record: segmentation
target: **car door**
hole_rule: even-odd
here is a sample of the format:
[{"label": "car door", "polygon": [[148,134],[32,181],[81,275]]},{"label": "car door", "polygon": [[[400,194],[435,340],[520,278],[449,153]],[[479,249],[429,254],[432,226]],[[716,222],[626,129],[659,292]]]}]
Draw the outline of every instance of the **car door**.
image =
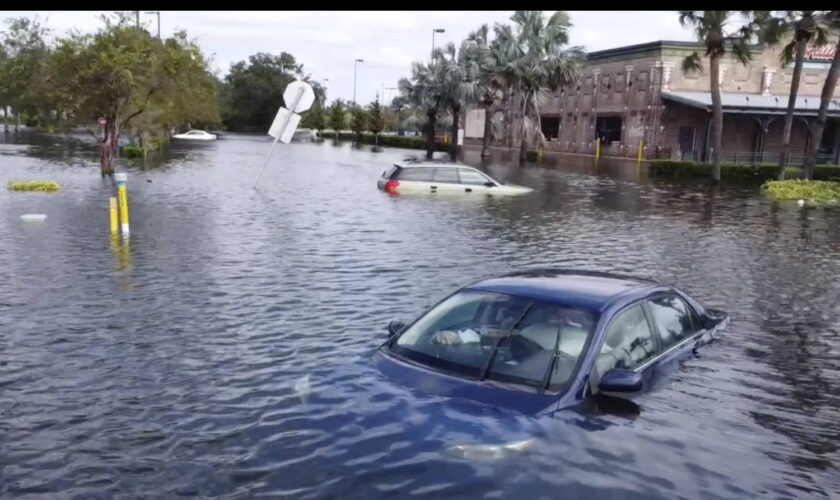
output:
[{"label": "car door", "polygon": [[491,190],[495,189],[495,182],[494,187],[490,187],[485,184],[493,182],[488,177],[476,170],[469,168],[458,168],[458,173],[460,178],[461,188],[465,193],[482,194],[490,194]]},{"label": "car door", "polygon": [[[643,392],[648,385],[653,375],[652,365],[660,354],[660,345],[650,324],[648,316],[642,301],[637,301],[615,314],[608,325],[590,376],[590,388],[595,395],[600,392],[598,385],[603,374],[612,369],[641,372],[643,376]],[[623,393],[614,395],[625,397],[632,394]]]},{"label": "car door", "polygon": [[430,192],[442,194],[459,194],[463,193],[463,189],[460,183],[458,172],[456,167],[436,167],[434,170],[433,181],[430,187]]},{"label": "car door", "polygon": [[645,302],[645,306],[662,351],[661,355],[652,365],[655,377],[658,381],[678,368],[678,361],[690,356],[700,340],[703,330],[699,323],[697,316],[686,302],[675,293],[664,293],[648,298]]},{"label": "car door", "polygon": [[425,194],[431,191],[434,169],[426,167],[406,167],[400,171],[397,178],[399,185],[396,191],[401,194]]}]

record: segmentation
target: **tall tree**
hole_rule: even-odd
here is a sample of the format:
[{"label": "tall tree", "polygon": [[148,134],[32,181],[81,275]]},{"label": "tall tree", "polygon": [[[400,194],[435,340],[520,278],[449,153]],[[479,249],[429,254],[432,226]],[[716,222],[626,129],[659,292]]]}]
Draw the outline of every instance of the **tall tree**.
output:
[{"label": "tall tree", "polygon": [[539,111],[540,100],[548,93],[576,81],[583,61],[583,50],[579,47],[566,48],[571,23],[567,14],[559,10],[546,21],[542,11],[516,11],[512,18],[516,43],[513,47],[513,56],[506,69],[521,95],[522,103],[522,119],[520,149],[520,162],[525,162],[527,149],[529,113],[533,112],[536,116],[534,121],[537,134],[544,141],[541,129],[541,117]]},{"label": "tall tree", "polygon": [[336,140],[338,137],[338,133],[346,128],[346,116],[344,102],[340,99],[336,99],[329,108],[329,125],[336,133]]},{"label": "tall tree", "polygon": [[813,41],[816,46],[821,46],[827,43],[827,30],[817,21],[822,14],[818,11],[781,11],[778,16],[768,17],[762,24],[760,37],[763,42],[773,45],[780,43],[784,37],[792,33],[788,43],[784,46],[781,56],[782,65],[789,65],[792,61],[794,65],[782,138],[782,147],[779,159],[779,168],[777,176],[779,180],[784,180],[787,160],[790,149],[790,140],[795,108],[801,77],[805,53],[808,45]]},{"label": "tall tree", "polygon": [[[723,114],[720,90],[720,61],[730,51],[741,64],[747,64],[751,59],[750,44],[757,34],[763,22],[768,16],[766,12],[758,11],[679,11],[679,21],[682,26],[693,27],[697,40],[705,46],[705,54],[709,59],[709,73],[713,110],[711,136],[712,144],[712,180],[715,184],[721,180],[721,151],[723,124]],[[687,73],[701,72],[703,68],[701,57],[697,51],[683,59],[682,70]]]},{"label": "tall tree", "polygon": [[399,79],[398,87],[405,102],[426,114],[425,124],[426,144],[426,159],[432,159],[435,146],[435,132],[438,114],[445,105],[444,96],[444,90],[441,84],[445,68],[445,64],[440,55],[440,49],[436,49],[431,61],[427,63],[419,62],[412,63],[411,77]]},{"label": "tall tree", "polygon": [[821,94],[821,101],[816,121],[812,127],[811,140],[805,160],[804,168],[805,178],[812,179],[816,163],[816,159],[822,139],[827,117],[828,107],[833,98],[840,74],[840,30],[840,11],[831,11],[826,15],[826,19],[830,27],[838,37],[835,47],[835,53],[828,73],[825,80]]},{"label": "tall tree", "polygon": [[383,130],[384,124],[384,120],[381,106],[380,105],[378,92],[375,101],[369,105],[367,127],[370,132],[374,134],[375,140],[375,146],[378,146],[378,135]]}]

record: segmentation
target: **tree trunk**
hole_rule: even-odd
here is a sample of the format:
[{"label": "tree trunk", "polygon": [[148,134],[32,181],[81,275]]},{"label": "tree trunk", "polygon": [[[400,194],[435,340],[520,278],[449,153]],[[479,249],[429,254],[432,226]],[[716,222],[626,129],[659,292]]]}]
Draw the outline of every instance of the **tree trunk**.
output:
[{"label": "tree trunk", "polygon": [[795,52],[795,62],[791,85],[787,110],[786,114],[782,139],[782,146],[779,161],[779,168],[777,176],[777,180],[784,180],[785,176],[786,162],[787,156],[789,152],[790,140],[795,108],[796,99],[800,82],[804,56],[808,40],[804,38],[797,41]]},{"label": "tree trunk", "polygon": [[427,136],[426,159],[429,160],[433,158],[433,154],[435,147],[435,132],[436,112],[429,111],[427,114],[427,131],[426,129]]},{"label": "tree trunk", "polygon": [[100,143],[101,175],[109,175],[114,173],[114,157],[117,151],[119,144],[118,130],[115,122],[117,117],[112,116],[108,116],[106,125],[104,131],[104,136]]},{"label": "tree trunk", "polygon": [[452,161],[454,161],[457,159],[458,147],[458,134],[460,115],[460,105],[454,105],[452,110],[453,120],[451,131],[452,133],[452,144],[450,154]]},{"label": "tree trunk", "polygon": [[711,93],[713,108],[712,127],[711,131],[712,147],[712,183],[719,183],[721,179],[721,151],[723,120],[723,113],[720,92],[719,69],[719,56],[713,55],[710,58],[710,65]]},{"label": "tree trunk", "polygon": [[20,113],[17,111],[15,111],[15,125],[14,130],[16,133],[19,132],[21,122],[20,121]]},{"label": "tree trunk", "polygon": [[826,121],[828,105],[832,99],[834,90],[837,84],[840,73],[840,39],[838,39],[835,50],[835,54],[821,93],[821,102],[816,121],[812,128],[812,135],[808,153],[805,160],[804,171],[805,178],[810,180],[813,176],[814,168],[816,164],[816,156],[821,142]]},{"label": "tree trunk", "polygon": [[527,144],[526,121],[527,108],[530,91],[527,91],[523,97],[522,115],[521,117],[522,123],[521,130],[519,163],[522,164],[526,161],[527,155]]},{"label": "tree trunk", "polygon": [[8,125],[8,107],[4,105],[3,108],[3,116],[4,134],[8,134],[9,130]]},{"label": "tree trunk", "polygon": [[513,89],[509,89],[507,103],[506,107],[505,128],[505,135],[506,145],[509,149],[513,147],[513,127],[514,115],[513,111],[514,103]]},{"label": "tree trunk", "polygon": [[483,135],[482,142],[482,147],[481,158],[485,158],[490,156],[489,151],[488,151],[491,132],[492,130],[492,118],[493,114],[492,109],[492,104],[486,106],[485,111],[485,119]]}]

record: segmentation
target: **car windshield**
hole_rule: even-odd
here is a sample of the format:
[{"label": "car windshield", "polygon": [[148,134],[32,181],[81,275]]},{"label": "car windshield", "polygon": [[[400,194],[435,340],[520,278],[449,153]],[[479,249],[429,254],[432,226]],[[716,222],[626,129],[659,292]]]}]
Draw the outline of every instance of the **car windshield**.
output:
[{"label": "car windshield", "polygon": [[399,336],[391,345],[391,349],[399,355],[444,371],[475,377],[556,390],[564,390],[574,374],[579,360],[596,322],[595,315],[591,312],[500,293],[469,290],[463,290],[449,297],[424,315]]}]

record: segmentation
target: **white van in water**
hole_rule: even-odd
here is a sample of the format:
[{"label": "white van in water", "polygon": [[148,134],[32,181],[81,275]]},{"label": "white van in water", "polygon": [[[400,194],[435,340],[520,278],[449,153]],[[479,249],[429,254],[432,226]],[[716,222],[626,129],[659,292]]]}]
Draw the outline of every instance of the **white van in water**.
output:
[{"label": "white van in water", "polygon": [[458,194],[467,196],[486,195],[505,196],[525,194],[534,191],[530,188],[511,184],[502,184],[475,168],[461,164],[429,160],[407,160],[395,163],[393,167],[383,172],[378,182],[378,188],[392,194]]}]

